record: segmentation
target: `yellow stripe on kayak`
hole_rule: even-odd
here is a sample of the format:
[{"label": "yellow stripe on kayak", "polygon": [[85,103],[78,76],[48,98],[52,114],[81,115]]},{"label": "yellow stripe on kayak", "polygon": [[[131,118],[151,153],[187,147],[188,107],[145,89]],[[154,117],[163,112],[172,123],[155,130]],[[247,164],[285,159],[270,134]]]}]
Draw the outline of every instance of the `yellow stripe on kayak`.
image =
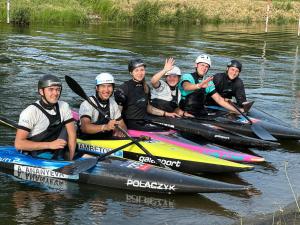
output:
[{"label": "yellow stripe on kayak", "polygon": [[[246,165],[229,161],[211,156],[205,155],[179,146],[173,145],[165,142],[154,140],[150,141],[140,141],[139,143],[144,147],[152,154],[157,157],[161,157],[166,158],[175,159],[194,162],[198,162],[210,164],[220,165],[239,168],[250,169],[254,166]],[[85,140],[77,139],[77,143],[100,147],[102,148],[113,149],[122,146],[132,141],[130,140]],[[146,155],[139,147],[134,144],[122,150],[129,152]]]}]

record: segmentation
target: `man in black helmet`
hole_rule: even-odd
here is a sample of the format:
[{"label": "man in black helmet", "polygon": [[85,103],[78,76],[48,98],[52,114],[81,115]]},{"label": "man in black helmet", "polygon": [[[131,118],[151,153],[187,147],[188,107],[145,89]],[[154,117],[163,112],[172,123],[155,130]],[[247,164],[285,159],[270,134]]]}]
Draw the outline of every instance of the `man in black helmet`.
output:
[{"label": "man in black helmet", "polygon": [[[232,99],[232,97],[235,97],[237,105],[241,108],[247,101],[243,82],[240,78],[239,75],[242,70],[242,65],[239,61],[235,60],[231,60],[227,65],[227,69],[226,72],[222,73],[218,73],[214,75],[213,80],[216,90],[223,98],[228,99]],[[216,104],[214,100],[212,98],[208,98],[207,100],[207,104],[210,105],[214,105]]]},{"label": "man in black helmet", "polygon": [[41,99],[30,105],[21,112],[18,125],[15,141],[15,147],[35,157],[48,158],[56,158],[53,156],[59,156],[58,151],[67,147],[69,150],[68,159],[73,160],[76,144],[76,131],[71,111],[68,104],[63,101],[59,101],[62,89],[62,83],[56,76],[50,75],[45,75],[38,81],[38,92],[41,97]]}]

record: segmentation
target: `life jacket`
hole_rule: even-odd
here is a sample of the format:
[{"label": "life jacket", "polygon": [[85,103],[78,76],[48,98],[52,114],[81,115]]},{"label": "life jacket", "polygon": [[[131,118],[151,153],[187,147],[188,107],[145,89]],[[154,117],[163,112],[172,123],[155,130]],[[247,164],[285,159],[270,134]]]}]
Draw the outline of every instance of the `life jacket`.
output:
[{"label": "life jacket", "polygon": [[[205,88],[201,88],[199,89],[194,91],[186,96],[185,99],[181,99],[179,106],[182,110],[187,112],[197,117],[205,115],[207,115],[207,112],[204,105],[205,105],[205,101],[206,97]],[[196,72],[195,72],[191,74],[194,80],[195,84],[196,84],[200,83],[199,78]]]},{"label": "life jacket", "polygon": [[[150,100],[151,105],[155,107],[164,111],[170,112],[174,112],[174,111],[178,106],[178,102],[179,92],[178,87],[175,87],[175,95],[171,95],[172,99],[171,101],[167,101],[162,99],[155,98]],[[170,86],[169,88],[171,89]]]},{"label": "life jacket", "polygon": [[[103,104],[99,102],[102,100],[100,100],[94,96],[91,96],[99,109],[106,115],[102,115],[100,112],[99,114],[96,122],[92,124],[99,125],[104,125],[108,123],[109,122],[110,114],[110,105],[108,100],[106,104]],[[85,140],[95,140],[108,139],[112,137],[113,135],[113,131],[104,131],[93,134],[87,134],[82,132],[81,129],[78,129],[77,132],[79,138]]]},{"label": "life jacket", "polygon": [[[53,115],[49,114],[42,106],[36,103],[31,104],[36,107],[47,117],[49,121],[49,125],[46,130],[40,133],[29,138],[27,139],[29,140],[39,142],[49,142],[53,141],[57,139],[61,133],[64,127],[64,125],[61,121],[61,117],[58,103],[55,104],[54,108],[57,114]],[[46,150],[32,151],[28,154],[30,154],[35,157],[42,153],[49,152],[53,153],[53,150],[45,149]]]}]

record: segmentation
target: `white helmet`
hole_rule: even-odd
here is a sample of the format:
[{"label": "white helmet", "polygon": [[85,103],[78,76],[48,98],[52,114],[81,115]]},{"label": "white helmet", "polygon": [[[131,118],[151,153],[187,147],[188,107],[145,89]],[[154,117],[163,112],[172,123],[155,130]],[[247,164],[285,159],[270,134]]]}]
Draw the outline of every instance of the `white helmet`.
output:
[{"label": "white helmet", "polygon": [[178,68],[180,67],[174,66],[172,69],[165,74],[166,76],[170,75],[174,75],[181,76],[181,70]]},{"label": "white helmet", "polygon": [[196,64],[201,63],[205,63],[209,65],[211,68],[211,60],[209,56],[205,54],[200,54],[202,55],[199,55],[195,61]]},{"label": "white helmet", "polygon": [[114,78],[110,73],[100,73],[100,74],[96,76],[95,81],[96,79],[96,85],[105,84],[113,84],[115,83]]}]

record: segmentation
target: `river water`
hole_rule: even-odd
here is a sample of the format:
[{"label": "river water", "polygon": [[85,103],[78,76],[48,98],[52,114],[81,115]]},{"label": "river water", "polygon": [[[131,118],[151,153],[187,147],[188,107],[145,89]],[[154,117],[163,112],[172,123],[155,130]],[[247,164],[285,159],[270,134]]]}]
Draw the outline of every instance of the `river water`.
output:
[{"label": "river water", "polygon": [[[41,27],[17,28],[1,24],[0,29],[0,114],[16,121],[21,110],[37,99],[37,81],[42,74],[48,73],[57,75],[63,80],[64,75],[70,75],[82,85],[88,94],[93,94],[95,76],[101,72],[109,72],[115,75],[118,84],[128,79],[127,65],[128,59],[142,57],[147,64],[147,81],[157,71],[163,67],[165,57],[173,56],[183,72],[191,72],[193,68],[193,60],[201,53],[206,53],[212,56],[213,65],[208,74],[224,71],[229,60],[236,58],[243,63],[242,77],[247,88],[248,99],[255,100],[255,106],[277,117],[295,127],[300,127],[300,93],[299,50],[300,40],[297,36],[296,25],[269,27],[269,32],[264,34],[264,27],[255,25],[248,26],[238,25],[171,27],[135,27],[111,24],[83,27]],[[250,185],[252,189],[251,193],[186,195],[182,196],[168,196],[127,192],[100,188],[53,180],[44,180],[44,184],[34,183],[18,179],[0,172],[0,212],[1,224],[176,224],[229,224],[241,221],[247,216],[260,215],[278,210],[290,202],[294,201],[293,190],[297,198],[300,193],[300,144],[296,142],[285,142],[279,149],[267,150],[253,149],[256,154],[266,157],[266,163],[255,166],[253,171],[232,175],[214,176],[214,178],[234,183]],[[14,137],[14,130],[0,125],[0,145],[12,144]],[[78,98],[64,83],[62,99],[69,102],[72,107],[77,107],[79,103]],[[12,61],[6,61],[4,57],[9,57]]]}]

